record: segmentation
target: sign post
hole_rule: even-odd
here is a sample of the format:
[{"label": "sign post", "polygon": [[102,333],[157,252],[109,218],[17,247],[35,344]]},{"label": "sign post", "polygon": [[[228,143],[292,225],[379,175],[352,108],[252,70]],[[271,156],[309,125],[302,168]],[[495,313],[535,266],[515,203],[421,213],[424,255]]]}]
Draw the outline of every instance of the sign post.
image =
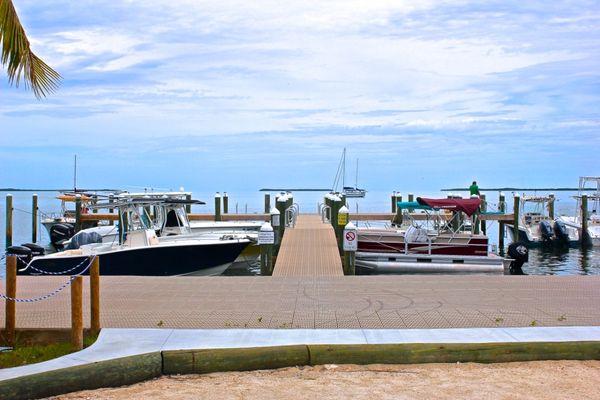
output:
[{"label": "sign post", "polygon": [[348,208],[344,205],[343,205],[336,210],[336,219],[334,227],[338,245],[338,247],[340,254],[343,254],[343,234],[344,227],[348,224],[349,218],[349,212]]},{"label": "sign post", "polygon": [[343,228],[343,241],[344,263],[344,275],[355,275],[355,254],[357,250],[358,246],[357,244],[358,240],[357,228],[351,221]]},{"label": "sign post", "polygon": [[269,222],[265,222],[261,227],[258,234],[258,244],[260,247],[260,255],[261,275],[266,276],[271,275],[273,270],[272,261],[272,247],[275,242],[275,233],[273,228]]}]

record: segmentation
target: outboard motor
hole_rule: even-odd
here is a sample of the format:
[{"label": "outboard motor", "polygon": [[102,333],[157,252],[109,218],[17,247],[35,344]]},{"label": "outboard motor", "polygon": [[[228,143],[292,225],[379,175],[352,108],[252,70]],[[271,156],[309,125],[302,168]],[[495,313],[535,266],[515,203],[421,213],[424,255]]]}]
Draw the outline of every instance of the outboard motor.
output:
[{"label": "outboard motor", "polygon": [[74,250],[72,249],[79,249],[83,245],[95,243],[102,243],[102,236],[96,232],[86,232],[82,231],[72,237],[66,249]]},{"label": "outboard motor", "polygon": [[30,249],[26,247],[22,246],[11,246],[7,248],[6,253],[7,256],[12,255],[17,256],[17,269],[23,268],[28,265],[32,257],[32,253]]},{"label": "outboard motor", "polygon": [[569,236],[567,228],[563,221],[556,221],[554,222],[554,226],[553,228],[555,237],[561,242],[566,243],[570,242],[569,241]]},{"label": "outboard motor", "polygon": [[57,248],[62,248],[64,242],[71,238],[75,233],[73,225],[65,223],[61,224],[57,224],[52,226],[50,230],[50,241],[53,246]]},{"label": "outboard motor", "polygon": [[554,235],[554,232],[550,222],[546,220],[542,220],[544,221],[540,221],[539,226],[541,237],[543,241],[548,242],[552,240]]},{"label": "outboard motor", "polygon": [[32,243],[26,243],[22,245],[22,246],[27,248],[31,250],[31,254],[32,258],[37,256],[41,256],[45,255],[45,248],[39,245]]},{"label": "outboard motor", "polygon": [[525,262],[528,262],[528,250],[524,243],[520,242],[512,242],[508,247],[507,255],[513,260],[510,265],[510,275],[524,275],[524,272],[522,271],[522,267]]}]

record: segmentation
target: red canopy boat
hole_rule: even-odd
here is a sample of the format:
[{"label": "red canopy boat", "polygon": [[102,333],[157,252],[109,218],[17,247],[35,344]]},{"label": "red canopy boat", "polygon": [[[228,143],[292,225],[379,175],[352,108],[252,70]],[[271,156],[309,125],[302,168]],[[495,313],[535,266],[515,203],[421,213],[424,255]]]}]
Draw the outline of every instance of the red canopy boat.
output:
[{"label": "red canopy boat", "polygon": [[471,216],[477,211],[480,206],[481,202],[481,198],[457,199],[432,199],[428,198],[418,197],[417,202],[422,205],[430,207],[433,209],[442,209],[452,211],[457,211],[464,212],[467,216]]}]

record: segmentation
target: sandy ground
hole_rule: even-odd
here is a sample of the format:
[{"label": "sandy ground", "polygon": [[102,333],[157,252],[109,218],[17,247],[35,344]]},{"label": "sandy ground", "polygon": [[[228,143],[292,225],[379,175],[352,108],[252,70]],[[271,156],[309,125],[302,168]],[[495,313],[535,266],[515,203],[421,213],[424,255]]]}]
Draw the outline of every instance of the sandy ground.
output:
[{"label": "sandy ground", "polygon": [[125,387],[72,393],[54,399],[198,399],[336,399],[344,398],[363,399],[574,399],[600,399],[600,361],[546,361],[496,364],[430,364],[408,365],[330,365],[311,367],[301,367],[245,372],[216,373],[204,375],[165,376],[158,379]]}]

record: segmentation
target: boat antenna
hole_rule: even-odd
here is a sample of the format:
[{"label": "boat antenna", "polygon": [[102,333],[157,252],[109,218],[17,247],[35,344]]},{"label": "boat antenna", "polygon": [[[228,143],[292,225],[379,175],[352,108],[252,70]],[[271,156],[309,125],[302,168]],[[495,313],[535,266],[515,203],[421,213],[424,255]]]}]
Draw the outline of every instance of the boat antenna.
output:
[{"label": "boat antenna", "polygon": [[76,186],[77,178],[77,156],[75,153],[74,158],[74,183],[73,181],[74,187],[74,191],[76,194],[77,190]]}]

